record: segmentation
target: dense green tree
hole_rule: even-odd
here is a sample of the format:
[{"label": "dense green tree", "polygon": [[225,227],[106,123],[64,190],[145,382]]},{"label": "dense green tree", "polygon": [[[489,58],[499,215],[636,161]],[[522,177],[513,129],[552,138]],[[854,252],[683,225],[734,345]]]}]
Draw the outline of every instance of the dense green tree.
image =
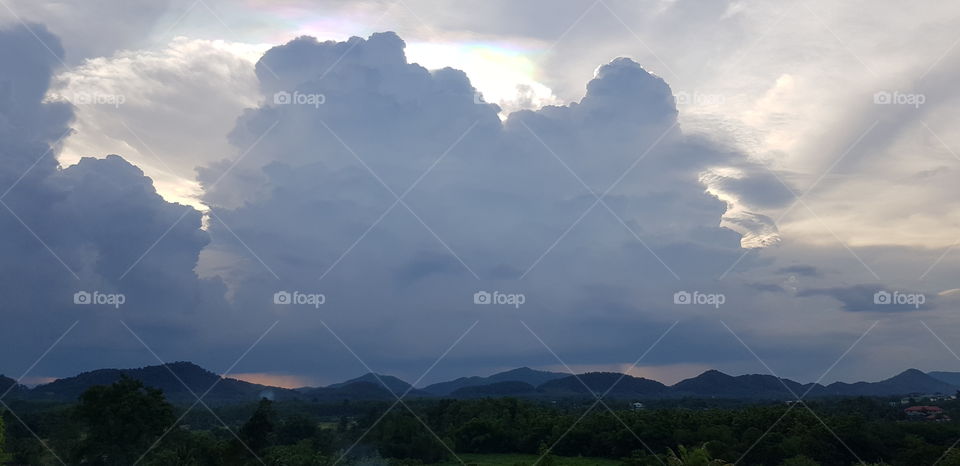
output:
[{"label": "dense green tree", "polygon": [[313,444],[317,451],[325,455],[332,455],[337,451],[339,442],[343,439],[335,429],[317,428],[313,438]]},{"label": "dense green tree", "polygon": [[134,463],[151,448],[157,440],[175,421],[172,406],[166,402],[161,391],[146,387],[139,381],[124,377],[112,385],[92,387],[82,394],[74,412],[81,428],[80,439],[71,456],[74,461],[95,465],[129,465]]},{"label": "dense green tree", "polygon": [[446,459],[449,455],[449,446],[443,443],[411,414],[406,412],[400,413],[394,412],[384,417],[370,433],[369,437],[376,445],[381,455],[386,458],[403,459],[416,459],[426,463],[434,463]]},{"label": "dense green tree", "polygon": [[258,405],[254,413],[241,428],[238,434],[240,438],[248,448],[259,455],[264,450],[268,447],[273,445],[275,441],[275,436],[276,414],[273,408],[273,402],[263,397]]},{"label": "dense green tree", "polygon": [[676,451],[672,450],[668,453],[666,464],[670,466],[725,466],[730,464],[726,462],[718,459],[713,459],[705,447],[688,449],[681,445],[679,445]]},{"label": "dense green tree", "polygon": [[10,456],[6,453],[5,444],[6,446],[5,435],[5,428],[3,418],[0,414],[0,463],[4,463],[10,460]]},{"label": "dense green tree", "polygon": [[[397,410],[383,416],[390,402],[310,403],[301,401],[214,406],[215,415],[201,410],[189,414],[140,462],[140,466],[179,465],[267,465],[331,464],[350,449],[342,464],[430,464],[453,459],[447,448],[459,455],[501,453],[537,455],[554,446],[541,465],[569,463],[565,457],[603,457],[631,466],[687,465],[754,464],[789,466],[852,465],[862,459],[866,464],[902,466],[939,462],[938,466],[960,466],[960,449],[946,451],[960,436],[959,422],[908,422],[899,406],[890,406],[883,400],[864,399],[811,401],[809,405],[817,414],[776,403],[727,405],[710,401],[673,400],[638,411],[616,408],[583,413],[591,403],[567,400],[553,404],[534,400],[498,399],[460,400],[409,400],[410,411]],[[24,423],[12,422],[11,412],[6,413],[6,450],[15,464],[58,464],[47,446],[68,464],[132,464],[172,423],[170,409],[160,393],[128,380],[109,387],[99,387],[84,394],[78,406],[21,400],[12,406]],[[941,406],[960,420],[960,402],[946,401]]]},{"label": "dense green tree", "polygon": [[293,445],[303,440],[312,439],[317,432],[317,422],[313,419],[302,414],[294,414],[282,420],[277,430],[277,443],[281,445]]},{"label": "dense green tree", "polygon": [[268,449],[263,459],[268,466],[315,466],[333,464],[334,460],[318,452],[311,440],[303,440],[293,445],[287,445],[275,446]]},{"label": "dense green tree", "polygon": [[232,464],[224,462],[224,458],[226,443],[215,438],[208,432],[192,432],[179,429],[175,429],[169,433],[167,437],[160,446],[139,464],[145,466],[165,466],[169,465],[188,466],[214,466]]}]

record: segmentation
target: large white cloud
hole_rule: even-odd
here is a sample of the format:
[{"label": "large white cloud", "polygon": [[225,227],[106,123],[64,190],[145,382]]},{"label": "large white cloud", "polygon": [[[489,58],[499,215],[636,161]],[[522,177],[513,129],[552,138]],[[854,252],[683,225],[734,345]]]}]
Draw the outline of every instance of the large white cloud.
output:
[{"label": "large white cloud", "polygon": [[[223,273],[234,291],[234,303],[247,312],[269,312],[300,322],[284,331],[288,341],[303,342],[305,353],[338,351],[335,339],[321,338],[324,318],[371,359],[407,368],[428,359],[477,318],[483,321],[465,347],[465,360],[487,353],[499,365],[506,359],[542,358],[543,350],[516,319],[515,312],[473,305],[473,292],[484,289],[526,293],[523,318],[549,327],[550,338],[565,352],[576,352],[582,363],[598,363],[637,345],[628,334],[649,336],[676,317],[672,291],[687,287],[706,289],[741,254],[740,235],[719,225],[728,205],[707,192],[700,175],[715,167],[741,167],[746,187],[730,187],[746,193],[767,188],[745,181],[765,175],[736,152],[703,139],[684,135],[676,126],[677,113],[669,85],[624,57],[599,68],[582,99],[569,105],[517,112],[501,123],[495,106],[475,102],[473,88],[464,73],[450,69],[431,71],[405,61],[403,42],[392,33],[338,43],[302,38],[270,50],[257,65],[266,104],[243,115],[231,136],[239,155],[201,170],[206,203],[213,208],[211,255],[232,257],[246,266]],[[284,289],[326,293],[328,301],[320,310],[272,305],[273,292]],[[275,93],[301,100],[302,104],[275,103]],[[342,371],[343,359],[326,361],[326,369]],[[322,105],[306,104],[313,95],[323,95]],[[681,317],[700,311],[679,309]]]},{"label": "large white cloud", "polygon": [[59,75],[48,98],[52,100],[67,100],[75,105],[76,117],[75,132],[67,141],[59,159],[66,164],[73,164],[82,156],[101,156],[106,153],[123,153],[124,157],[141,167],[156,182],[158,189],[169,200],[196,204],[200,193],[195,180],[195,168],[228,155],[231,149],[225,138],[235,119],[245,107],[256,105],[258,96],[252,62],[259,56],[258,47],[220,41],[190,40],[180,37],[159,50],[123,50],[109,57],[92,59]]},{"label": "large white cloud", "polygon": [[[378,34],[365,41],[319,42],[306,37],[269,51],[257,67],[266,104],[245,114],[231,135],[238,155],[201,170],[201,182],[207,186],[205,201],[215,209],[210,256],[245,265],[222,274],[232,286],[236,305],[299,322],[283,334],[306,354],[273,365],[294,367],[309,364],[310,354],[332,354],[317,368],[322,374],[349,372],[350,356],[324,331],[323,319],[374,365],[414,374],[475,320],[482,321],[442,370],[463,374],[463,366],[503,367],[517,362],[550,364],[550,356],[517,320],[524,319],[571,362],[587,366],[627,360],[676,318],[683,322],[675,339],[650,359],[653,364],[688,364],[693,361],[747,371],[760,371],[752,357],[706,309],[672,305],[672,292],[679,289],[724,292],[729,300],[719,315],[769,359],[796,377],[815,377],[878,317],[901,328],[915,328],[919,322],[895,313],[844,313],[844,301],[807,290],[849,287],[859,300],[872,299],[871,288],[915,282],[898,263],[909,258],[915,269],[935,262],[936,252],[894,248],[854,253],[842,247],[814,248],[793,237],[781,248],[748,253],[740,247],[741,237],[720,224],[743,231],[747,246],[768,246],[778,241],[776,220],[749,208],[780,209],[793,203],[792,187],[730,146],[679,131],[670,87],[629,59],[617,59],[599,69],[582,99],[569,105],[517,112],[501,123],[494,107],[475,103],[468,79],[452,69],[428,71],[403,59],[403,43],[393,34]],[[522,292],[529,298],[519,314],[472,305],[472,293],[479,289]],[[328,302],[319,310],[271,305],[272,292],[281,289],[327,293]],[[864,343],[870,350],[850,357],[862,378],[879,375],[875,354],[884,354],[882,339]],[[273,94],[324,95],[323,105],[275,104]],[[950,286],[947,279],[901,287],[933,294]],[[951,305],[940,303],[923,318],[946,320]],[[596,198],[626,173],[604,199],[616,217],[601,203],[584,216]],[[948,362],[949,354],[925,344],[930,361]],[[792,270],[809,270],[812,263],[825,272],[800,278]],[[917,364],[900,352],[898,362]],[[887,339],[897,331],[882,329]]]}]

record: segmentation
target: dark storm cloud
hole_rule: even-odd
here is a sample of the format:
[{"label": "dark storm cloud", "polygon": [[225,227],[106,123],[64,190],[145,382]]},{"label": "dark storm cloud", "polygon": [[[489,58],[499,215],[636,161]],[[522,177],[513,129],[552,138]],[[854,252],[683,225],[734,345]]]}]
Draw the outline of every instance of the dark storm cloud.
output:
[{"label": "dark storm cloud", "polygon": [[[61,169],[56,160],[60,139],[68,134],[73,111],[69,104],[43,101],[53,73],[60,66],[63,52],[58,39],[36,24],[0,31],[0,179],[3,191],[0,225],[4,239],[0,248],[4,260],[0,268],[0,292],[5,322],[2,330],[4,341],[19,348],[17,352],[3,352],[0,362],[10,372],[40,355],[71,323],[80,320],[77,330],[40,369],[61,374],[102,363],[89,358],[105,340],[104,330],[112,326],[120,332],[119,315],[135,326],[161,320],[183,323],[202,306],[208,310],[220,309],[224,288],[215,281],[199,281],[193,271],[201,249],[210,241],[200,228],[200,213],[190,207],[164,202],[142,171],[114,154],[103,159],[83,158],[78,164]],[[74,294],[79,291],[125,295],[123,306],[74,305]],[[158,334],[144,335],[146,339],[159,341]]]}]

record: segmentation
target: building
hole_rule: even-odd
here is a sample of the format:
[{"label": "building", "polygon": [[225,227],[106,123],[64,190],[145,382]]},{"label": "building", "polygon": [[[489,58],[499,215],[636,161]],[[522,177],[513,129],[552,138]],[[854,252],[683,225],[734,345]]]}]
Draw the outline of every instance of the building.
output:
[{"label": "building", "polygon": [[904,413],[907,415],[909,419],[920,420],[944,422],[951,420],[944,412],[942,408],[935,406],[913,406],[904,409]]}]

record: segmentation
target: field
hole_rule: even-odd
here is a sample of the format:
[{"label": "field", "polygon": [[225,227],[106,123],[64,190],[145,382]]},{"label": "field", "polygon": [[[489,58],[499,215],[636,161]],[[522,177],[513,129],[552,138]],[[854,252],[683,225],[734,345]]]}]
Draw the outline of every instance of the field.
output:
[{"label": "field", "polygon": [[[538,460],[539,456],[535,455],[511,454],[463,454],[458,456],[469,466],[528,466],[533,464]],[[614,460],[598,458],[564,457],[553,456],[553,464],[557,466],[620,466],[622,462]],[[446,463],[441,463],[442,466],[457,466],[461,464],[458,461],[454,460]]]}]

